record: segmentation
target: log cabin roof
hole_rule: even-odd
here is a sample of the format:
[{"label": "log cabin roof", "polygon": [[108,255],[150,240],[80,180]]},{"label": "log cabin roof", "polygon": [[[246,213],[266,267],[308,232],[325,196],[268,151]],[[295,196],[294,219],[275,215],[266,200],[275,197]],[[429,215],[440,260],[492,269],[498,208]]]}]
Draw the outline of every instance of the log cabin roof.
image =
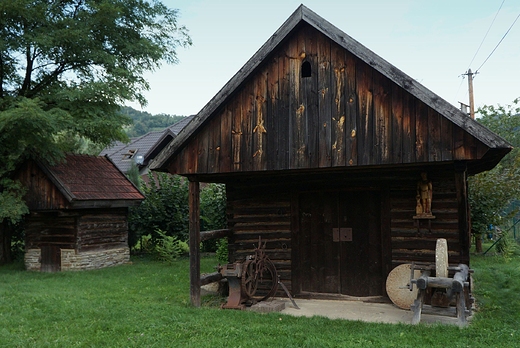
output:
[{"label": "log cabin roof", "polygon": [[[185,175],[194,174],[207,174],[254,171],[321,168],[328,166],[334,166],[371,165],[392,165],[460,160],[469,162],[470,172],[475,173],[494,167],[512,148],[510,144],[455,107],[379,56],[313,12],[302,4],[274,34],[207,104],[179,134],[151,163],[151,169],[174,172]],[[229,160],[232,164],[222,168],[222,163],[218,164],[221,168],[209,168],[210,164],[206,167],[196,168],[200,163],[185,165],[179,164],[179,157],[185,162],[198,153],[200,162],[201,152],[210,152],[216,149],[221,152],[217,157],[222,158],[213,161],[219,161],[230,154],[222,154],[223,149],[236,155],[244,149],[234,150],[234,144],[224,149],[225,143],[234,141],[232,137],[238,133],[230,124],[236,121],[230,115],[228,120],[224,120],[226,112],[233,113],[229,104],[236,103],[243,103],[245,98],[248,98],[247,93],[252,94],[263,84],[269,86],[270,82],[267,77],[267,82],[262,81],[258,84],[258,74],[270,75],[269,61],[275,59],[288,59],[287,65],[291,65],[291,69],[300,69],[296,64],[293,68],[291,60],[313,60],[299,47],[292,51],[293,55],[288,55],[286,46],[291,45],[290,41],[306,40],[308,35],[318,37],[318,47],[322,36],[346,52],[345,55],[355,67],[354,76],[354,83],[362,86],[354,86],[355,97],[344,96],[340,98],[350,98],[350,102],[357,104],[357,127],[362,128],[363,117],[361,108],[366,106],[366,102],[373,103],[371,112],[374,123],[381,122],[379,130],[365,129],[365,134],[381,132],[382,136],[393,136],[393,133],[382,134],[388,131],[394,121],[387,120],[394,116],[394,101],[383,100],[386,96],[395,90],[395,94],[401,96],[401,111],[407,108],[405,97],[413,99],[411,103],[415,103],[412,109],[417,115],[417,131],[417,135],[414,133],[408,145],[413,153],[408,160],[404,160],[402,154],[405,143],[401,145],[400,153],[393,156],[398,158],[389,158],[384,152],[388,150],[375,149],[381,152],[377,161],[360,158],[364,156],[371,156],[366,153],[372,150],[367,146],[382,146],[380,142],[384,142],[389,139],[364,140],[357,138],[357,158],[347,158],[339,161],[334,165],[334,158],[324,165],[317,160],[310,164],[306,159],[299,162],[289,160],[287,166],[281,165],[275,166],[268,164],[271,159],[267,159],[267,164],[238,166],[236,157]],[[199,135],[206,129],[218,125],[220,127],[227,127],[227,129],[222,128],[222,144],[207,144],[207,135]],[[248,110],[239,110],[242,114],[254,112],[256,103],[261,102],[273,97],[263,90],[261,94],[253,95],[251,100],[245,101],[253,106]],[[263,127],[264,118],[255,126],[255,116],[251,116],[253,125],[249,137],[254,138],[256,133],[268,133]],[[435,149],[428,154],[427,144],[420,144],[423,139],[428,138],[429,132],[434,132],[432,143]],[[344,137],[355,137],[360,135],[362,129],[343,129]],[[296,106],[291,112],[299,113],[304,103],[298,104],[302,99],[295,98],[296,104],[290,101],[289,105]],[[298,144],[291,143],[294,153],[287,156],[298,157]],[[298,137],[301,130],[297,130],[285,136],[293,139]],[[258,154],[262,154],[261,147],[256,152],[254,148],[247,156],[254,157]],[[285,95],[281,92],[273,99],[281,99],[292,92],[283,91]],[[224,140],[224,131],[230,131],[232,140]],[[371,82],[361,81],[358,75],[362,78],[364,74],[371,77]],[[442,143],[445,135],[444,133],[449,133],[446,137],[450,137],[449,144]],[[307,127],[320,125],[319,123],[312,121]],[[265,146],[259,136],[257,146]],[[242,93],[241,89],[248,88],[248,84],[253,85],[250,89]],[[313,92],[317,94],[321,92],[325,93],[325,88],[319,91],[315,89]],[[407,130],[401,128],[398,132],[405,135]],[[362,141],[367,142],[364,148],[359,147]],[[297,76],[295,72],[289,72],[290,77]],[[298,31],[306,33],[302,39]],[[215,148],[203,149],[207,145],[211,145]],[[223,120],[213,122],[218,116]],[[281,75],[282,63],[278,63]],[[332,121],[326,126],[333,128]],[[328,148],[328,158],[332,151]],[[322,135],[313,134],[310,138]],[[252,161],[262,161],[263,160],[257,158]],[[220,135],[210,134],[215,138]],[[381,101],[380,106],[374,104]],[[335,108],[329,105],[329,110]],[[194,140],[199,145],[193,145]],[[197,163],[197,158],[191,160]],[[329,85],[330,90],[335,86]],[[316,67],[322,63],[315,63]],[[377,87],[381,91],[374,91]],[[331,97],[331,104],[335,103]],[[284,83],[277,80],[278,84]],[[202,162],[207,162],[205,157]],[[421,117],[421,125],[418,124]],[[220,133],[220,129],[214,132]],[[255,139],[250,140],[254,144]],[[471,151],[472,155],[466,155]],[[304,167],[300,164],[305,162]],[[280,145],[276,143],[273,147]],[[285,49],[285,52],[278,52]],[[334,115],[331,120],[335,120]],[[183,167],[179,171],[179,166]],[[296,80],[295,85],[299,84]]]},{"label": "log cabin roof", "polygon": [[28,190],[25,199],[30,210],[47,210],[73,208],[126,207],[140,203],[144,198],[143,194],[132,183],[107,157],[69,154],[64,161],[55,165],[44,164],[40,162],[30,161],[24,164],[18,175],[19,179]]}]

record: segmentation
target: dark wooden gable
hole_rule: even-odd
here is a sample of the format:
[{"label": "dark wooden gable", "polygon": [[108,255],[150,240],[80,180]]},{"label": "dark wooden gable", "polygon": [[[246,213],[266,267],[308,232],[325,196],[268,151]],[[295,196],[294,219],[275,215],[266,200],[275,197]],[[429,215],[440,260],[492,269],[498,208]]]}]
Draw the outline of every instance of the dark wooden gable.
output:
[{"label": "dark wooden gable", "polygon": [[183,175],[199,175],[229,173],[366,166],[383,166],[419,163],[423,164],[466,160],[475,172],[494,166],[510,149],[509,144],[455,108],[303,6],[302,5],[264,46],[158,157],[152,167]]},{"label": "dark wooden gable", "polygon": [[107,208],[126,207],[140,203],[145,198],[142,194],[108,158],[96,156],[76,155],[67,155],[63,162],[52,166],[33,161],[27,161],[18,172],[17,177],[27,189],[25,200],[30,210],[52,210],[82,208]]}]

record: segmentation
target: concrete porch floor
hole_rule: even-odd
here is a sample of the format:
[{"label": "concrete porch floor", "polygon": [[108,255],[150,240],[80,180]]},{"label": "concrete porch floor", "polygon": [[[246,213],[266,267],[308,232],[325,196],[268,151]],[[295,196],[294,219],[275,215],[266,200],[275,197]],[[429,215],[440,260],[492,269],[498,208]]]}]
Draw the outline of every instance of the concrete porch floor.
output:
[{"label": "concrete porch floor", "polygon": [[[392,304],[386,303],[370,303],[359,301],[327,300],[294,299],[300,310],[295,308],[289,299],[285,298],[276,300],[285,302],[285,308],[280,313],[296,316],[305,316],[309,317],[316,316],[321,316],[333,319],[358,320],[369,322],[392,323],[400,323],[411,324],[413,313],[409,310],[403,310]],[[426,324],[440,324],[457,325],[456,313],[454,308],[449,308],[450,316],[434,314],[427,314],[429,311],[426,305],[421,316],[421,323]],[[468,322],[472,319],[469,316]]]}]

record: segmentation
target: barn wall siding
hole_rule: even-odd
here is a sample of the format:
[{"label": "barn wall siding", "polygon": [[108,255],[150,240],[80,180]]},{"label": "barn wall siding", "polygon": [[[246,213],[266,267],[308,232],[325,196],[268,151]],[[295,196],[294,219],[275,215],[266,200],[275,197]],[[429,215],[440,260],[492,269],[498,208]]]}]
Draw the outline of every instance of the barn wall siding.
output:
[{"label": "barn wall siding", "polygon": [[128,236],[127,213],[127,209],[118,209],[108,212],[101,212],[91,211],[83,213],[78,220],[78,251],[103,250],[128,246]]},{"label": "barn wall siding", "polygon": [[429,172],[433,187],[433,196],[432,211],[436,217],[432,222],[429,230],[427,221],[422,221],[418,231],[414,218],[416,201],[416,187],[420,172],[410,171],[375,173],[370,176],[349,176],[345,179],[329,180],[319,183],[312,181],[281,180],[276,184],[262,185],[258,183],[246,185],[238,184],[228,184],[228,214],[229,228],[234,232],[229,241],[230,262],[245,260],[246,256],[254,253],[254,247],[258,245],[258,236],[267,244],[267,254],[274,263],[283,281],[291,291],[298,289],[299,276],[297,266],[298,254],[293,234],[298,233],[299,210],[297,197],[302,192],[326,190],[378,190],[383,198],[381,205],[381,239],[383,264],[381,270],[384,280],[390,270],[397,265],[414,261],[434,263],[437,238],[446,238],[448,242],[450,264],[469,263],[466,247],[461,241],[459,230],[457,193],[455,181],[455,175],[453,171],[438,170]]},{"label": "barn wall siding", "polygon": [[[416,163],[437,163],[441,161],[469,160],[481,157],[487,149],[483,144],[403,89],[346,50],[308,26],[302,26],[264,62],[239,90],[226,101],[183,149],[170,165],[170,172],[181,174],[202,174],[257,171]],[[303,63],[310,65],[310,76],[302,77]]]},{"label": "barn wall siding", "polygon": [[57,214],[31,213],[26,219],[25,229],[26,237],[25,236],[26,249],[38,248],[42,245],[47,245],[51,244],[61,248],[70,249],[75,249],[77,246],[76,242],[77,220],[78,216],[75,214],[69,214],[65,216],[58,216]]},{"label": "barn wall siding", "polygon": [[238,192],[232,193],[228,190],[228,218],[229,227],[234,231],[229,240],[230,262],[242,261],[249,255],[254,254],[254,250],[259,244],[259,236],[262,243],[266,242],[266,254],[274,264],[283,283],[290,289],[291,285],[291,203],[289,195],[281,195],[268,197],[263,194],[247,194],[245,198]]},{"label": "barn wall siding", "polygon": [[28,191],[25,196],[26,204],[30,210],[41,210],[62,209],[67,208],[69,204],[66,198],[34,161],[27,161],[22,169],[18,173],[18,179]]}]

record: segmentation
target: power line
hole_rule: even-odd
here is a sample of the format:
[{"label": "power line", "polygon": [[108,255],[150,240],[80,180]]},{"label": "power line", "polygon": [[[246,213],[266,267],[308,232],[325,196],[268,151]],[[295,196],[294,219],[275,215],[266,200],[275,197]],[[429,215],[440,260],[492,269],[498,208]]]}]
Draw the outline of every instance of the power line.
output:
[{"label": "power line", "polygon": [[519,17],[520,19],[520,13],[516,18],[512,24],[503,36],[495,47],[489,55],[484,61],[481,65],[475,72],[475,74],[477,73],[492,55],[504,39],[507,35],[518,19]]},{"label": "power line", "polygon": [[506,0],[503,0],[498,10],[493,19],[493,20],[488,29],[477,50],[470,63],[467,70],[471,67],[471,65],[473,62],[484,42],[496,19],[505,1]]}]

